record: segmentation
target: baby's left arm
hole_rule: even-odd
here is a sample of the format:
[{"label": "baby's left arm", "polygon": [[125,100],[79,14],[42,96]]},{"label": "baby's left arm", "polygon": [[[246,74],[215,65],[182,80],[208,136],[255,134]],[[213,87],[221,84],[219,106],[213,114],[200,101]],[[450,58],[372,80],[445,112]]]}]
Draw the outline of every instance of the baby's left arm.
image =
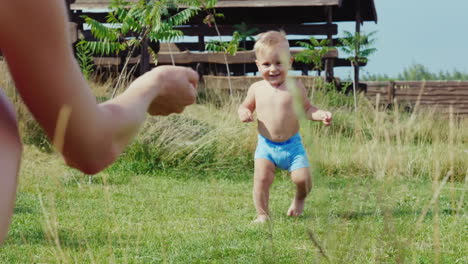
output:
[{"label": "baby's left arm", "polygon": [[303,84],[299,82],[298,81],[298,86],[302,92],[303,101],[304,106],[304,110],[308,119],[314,121],[321,121],[327,126],[331,125],[332,121],[332,116],[331,112],[319,109],[311,104],[307,96],[307,92]]}]

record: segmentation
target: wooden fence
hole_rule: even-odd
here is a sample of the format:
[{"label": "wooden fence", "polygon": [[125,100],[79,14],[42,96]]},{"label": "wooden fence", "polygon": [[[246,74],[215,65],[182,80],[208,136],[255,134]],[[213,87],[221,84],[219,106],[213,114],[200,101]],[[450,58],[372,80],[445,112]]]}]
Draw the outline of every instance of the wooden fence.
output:
[{"label": "wooden fence", "polygon": [[[442,113],[449,113],[451,107],[454,114],[468,116],[468,81],[388,81],[386,82],[364,82],[367,86],[367,91],[364,95],[373,102],[377,102],[377,94],[379,98],[378,103],[382,105],[388,106],[396,104],[411,111],[416,107],[425,108],[437,108]],[[256,81],[261,80],[261,76],[230,76],[231,88],[237,92],[245,92],[252,83]],[[203,76],[204,86],[209,89],[228,90],[229,86],[228,77],[216,76]],[[293,76],[302,81],[307,89],[312,89],[316,83],[316,77],[310,76]]]},{"label": "wooden fence", "polygon": [[438,107],[442,113],[449,113],[451,107],[453,112],[460,115],[468,115],[468,81],[388,81],[386,82],[366,82],[367,86],[366,96],[375,101],[378,94],[380,104],[389,105],[396,103],[405,107],[413,108],[417,105],[422,108],[427,107]]},{"label": "wooden fence", "polygon": [[[175,44],[170,45],[170,51],[166,49],[167,44],[163,43],[160,50],[157,55],[157,63],[151,57],[149,64],[153,66],[158,65],[176,65],[187,66],[199,69],[198,65],[203,65],[205,69],[199,70],[201,74],[216,74],[227,75],[226,63],[229,65],[230,71],[236,75],[245,75],[245,73],[258,71],[255,61],[255,52],[251,50],[247,51],[239,51],[234,55],[227,54],[219,52],[192,52],[187,50],[183,51],[178,50]],[[126,58],[114,57],[94,57],[94,62],[98,67],[111,68],[117,66],[122,66],[125,62]],[[295,70],[308,71],[312,70],[313,65],[306,65],[302,63],[293,62],[292,68]],[[327,59],[338,60],[338,53],[337,49],[332,49],[322,57],[325,62]],[[140,55],[129,58],[128,64],[133,65],[140,62],[141,57]],[[291,55],[297,54],[300,50],[295,50],[291,49]]]},{"label": "wooden fence", "polygon": [[[242,93],[246,93],[251,84],[252,84],[263,79],[261,76],[234,76],[228,77],[222,76],[205,75],[203,78],[203,84],[206,89],[217,90],[229,90],[229,82],[233,91]],[[323,79],[323,77],[306,76],[294,76],[294,78],[300,80],[304,85],[308,89],[313,89],[317,81],[316,79],[321,78]]]}]

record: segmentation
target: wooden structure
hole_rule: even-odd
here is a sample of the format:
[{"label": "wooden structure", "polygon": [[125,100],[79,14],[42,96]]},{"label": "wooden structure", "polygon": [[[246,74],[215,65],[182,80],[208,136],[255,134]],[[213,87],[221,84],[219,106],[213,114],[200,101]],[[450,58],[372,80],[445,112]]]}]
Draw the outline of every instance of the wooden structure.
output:
[{"label": "wooden structure", "polygon": [[[389,81],[387,82],[366,82],[367,86],[367,91],[366,96],[382,105],[388,106],[396,103],[405,108],[412,109],[417,105],[420,107],[438,107],[441,113],[449,113],[451,107],[454,114],[463,115],[468,115],[468,81]],[[377,95],[379,95],[379,99],[377,101]]]},{"label": "wooden structure", "polygon": [[[447,114],[451,111],[455,115],[468,117],[468,81],[387,81],[385,82],[365,82],[368,89],[365,95],[370,101],[386,108],[391,107],[397,104],[400,108],[408,111],[412,111],[416,109],[436,108],[438,113]],[[205,76],[204,83],[206,89],[219,90],[229,90],[232,86],[233,92],[245,94],[246,91],[251,84],[262,79],[260,76],[235,76],[228,79],[224,77],[216,76]],[[307,90],[316,89],[316,79],[321,77],[305,76],[293,76],[293,78],[299,79],[305,86]]]},{"label": "wooden structure", "polygon": [[[306,41],[309,36],[321,36],[330,40],[331,46],[337,43],[335,36],[338,32],[338,25],[334,22],[355,22],[357,32],[364,21],[372,21],[377,22],[377,15],[373,0],[235,0],[218,0],[215,12],[224,14],[224,18],[216,20],[219,33],[223,36],[231,36],[235,29],[234,25],[244,23],[250,28],[257,28],[259,33],[268,30],[275,30],[282,29],[289,35],[300,35],[304,37],[301,41]],[[198,69],[204,74],[211,72],[224,73],[226,70],[224,57],[221,62],[214,59],[203,57],[216,57],[211,53],[198,53],[204,51],[206,37],[218,36],[217,30],[203,23],[207,13],[202,12],[189,21],[187,25],[179,28],[185,35],[198,37],[198,42],[188,43],[176,43],[177,48],[171,50],[172,56],[170,62],[163,59],[167,51],[161,50],[158,64],[168,64],[187,65]],[[91,35],[83,29],[83,20],[80,16],[84,14],[104,23],[106,12],[94,12],[93,9],[102,10],[108,7],[110,0],[66,0],[69,5],[71,21],[77,24],[77,28],[86,36]],[[228,56],[231,74],[236,75],[241,75],[247,72],[256,72],[253,57],[243,55]],[[338,58],[338,54],[335,50],[325,58],[325,68],[327,79],[333,78],[333,67],[342,66],[351,66],[347,60]],[[313,65],[304,65],[296,62],[293,66],[295,70],[302,70],[305,75],[311,69]],[[246,48],[250,50],[253,45],[253,42],[245,42]],[[297,41],[290,41],[291,47],[297,47]],[[116,57],[114,62],[107,61],[112,64],[121,62]]]}]

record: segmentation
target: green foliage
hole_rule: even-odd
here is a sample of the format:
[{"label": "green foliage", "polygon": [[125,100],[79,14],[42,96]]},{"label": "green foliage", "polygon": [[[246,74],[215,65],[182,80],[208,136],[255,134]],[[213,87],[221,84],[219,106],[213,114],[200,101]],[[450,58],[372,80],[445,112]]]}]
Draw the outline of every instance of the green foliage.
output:
[{"label": "green foliage", "polygon": [[393,78],[387,74],[374,74],[366,73],[362,75],[362,81],[384,81],[395,80],[395,78]]},{"label": "green foliage", "polygon": [[400,73],[395,77],[388,76],[387,74],[372,74],[364,75],[363,80],[370,81],[377,81],[400,80],[412,81],[433,80],[459,81],[468,81],[468,73],[463,72],[456,70],[451,71],[453,72],[445,71],[441,71],[437,73],[432,72],[425,66],[421,64],[414,64],[404,69],[403,73]]},{"label": "green foliage", "polygon": [[[255,34],[260,30],[257,28],[249,28],[247,24],[244,22],[240,23],[242,24],[238,24],[234,25],[235,31],[238,32],[238,33],[240,37],[240,41],[241,41],[245,44],[245,41],[249,40],[251,41],[255,41],[255,38],[252,36]],[[245,50],[245,45],[244,47]]]},{"label": "green foliage", "polygon": [[[245,50],[245,40],[255,40],[251,35],[259,30],[256,28],[249,29],[245,23],[243,23],[238,25],[234,25],[235,31],[234,31],[230,41],[214,40],[209,41],[206,45],[205,49],[208,51],[218,52],[222,52],[227,54],[234,55],[236,54],[238,50]],[[241,42],[243,42],[244,46],[243,48],[239,47]],[[209,22],[215,24],[215,20]],[[206,20],[205,23],[209,23]],[[218,15],[220,14],[215,14]],[[213,17],[215,16],[210,16]]]},{"label": "green foliage", "polygon": [[76,45],[76,54],[80,67],[81,70],[86,79],[89,80],[91,75],[94,71],[94,67],[92,55],[92,51],[86,45],[82,44],[85,42],[81,41]]},{"label": "green foliage", "polygon": [[24,117],[21,121],[20,125],[20,129],[22,133],[22,137],[23,143],[29,145],[33,145],[42,151],[49,153],[53,151],[53,147],[48,138],[44,130],[34,118],[30,115]]},{"label": "green foliage", "polygon": [[306,49],[296,54],[294,57],[296,61],[305,63],[306,64],[313,64],[314,70],[318,70],[317,71],[319,75],[322,68],[322,64],[323,66],[322,59],[323,57],[330,49],[329,45],[328,47],[329,41],[326,39],[324,39],[319,42],[316,38],[310,37],[309,41],[310,43],[299,41],[298,44]]},{"label": "green foliage", "polygon": [[236,30],[233,34],[231,41],[228,42],[224,41],[216,40],[212,40],[207,43],[205,48],[207,51],[220,52],[226,53],[231,55],[235,55],[237,52],[239,48],[239,43],[241,39],[241,34],[237,31]]},{"label": "green foliage", "polygon": [[[226,169],[240,171],[248,165],[253,165],[250,156],[250,152],[243,152],[246,150],[237,143],[238,139],[243,133],[238,133],[231,135],[226,135],[223,129],[232,129],[232,127],[211,124],[210,115],[206,116],[208,120],[181,115],[175,115],[163,118],[154,118],[148,121],[143,128],[139,137],[125,152],[120,158],[118,162],[109,169],[109,172],[130,172],[145,174],[152,174],[160,170],[176,168],[188,168],[198,171],[208,169],[215,169],[220,166],[224,167],[227,163],[231,165]],[[231,137],[236,138],[230,142],[225,140]]]},{"label": "green foliage", "polygon": [[431,73],[429,69],[423,65],[419,64],[414,64],[404,69],[403,73],[399,74],[397,78],[400,80],[457,80],[468,80],[468,74],[464,74],[458,71],[455,71],[452,73],[447,72]]},{"label": "green foliage", "polygon": [[352,33],[344,30],[345,37],[340,39],[341,46],[339,47],[344,53],[349,55],[348,59],[354,64],[357,65],[359,61],[365,63],[368,61],[368,57],[377,51],[377,49],[372,47],[375,43],[374,34],[375,36],[376,31],[371,32],[368,34],[358,32]]},{"label": "green foliage", "polygon": [[[93,35],[98,41],[85,41],[81,44],[95,53],[103,55],[115,54],[128,49],[141,46],[142,41],[149,40],[154,42],[163,41],[172,41],[184,35],[180,30],[173,29],[174,27],[182,25],[199,12],[201,3],[200,1],[194,0],[190,1],[186,0],[162,0],[158,1],[154,0],[141,0],[135,3],[119,0],[112,0],[110,5],[111,11],[107,16],[107,22],[110,26],[105,25],[89,17],[85,16],[85,23],[89,24]],[[189,6],[182,10],[177,9],[179,5]],[[155,51],[149,50],[150,53]]]}]

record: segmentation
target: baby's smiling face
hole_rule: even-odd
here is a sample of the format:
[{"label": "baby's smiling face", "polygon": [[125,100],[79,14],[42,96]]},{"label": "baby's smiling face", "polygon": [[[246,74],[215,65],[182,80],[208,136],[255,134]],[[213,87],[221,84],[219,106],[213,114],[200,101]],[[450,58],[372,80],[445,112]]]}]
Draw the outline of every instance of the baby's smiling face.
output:
[{"label": "baby's smiling face", "polygon": [[257,58],[256,63],[259,71],[264,80],[265,80],[273,86],[277,87],[284,83],[292,62],[292,59],[289,52],[289,48],[282,45],[278,45],[278,46],[270,48],[266,50],[262,50],[257,53]]}]

